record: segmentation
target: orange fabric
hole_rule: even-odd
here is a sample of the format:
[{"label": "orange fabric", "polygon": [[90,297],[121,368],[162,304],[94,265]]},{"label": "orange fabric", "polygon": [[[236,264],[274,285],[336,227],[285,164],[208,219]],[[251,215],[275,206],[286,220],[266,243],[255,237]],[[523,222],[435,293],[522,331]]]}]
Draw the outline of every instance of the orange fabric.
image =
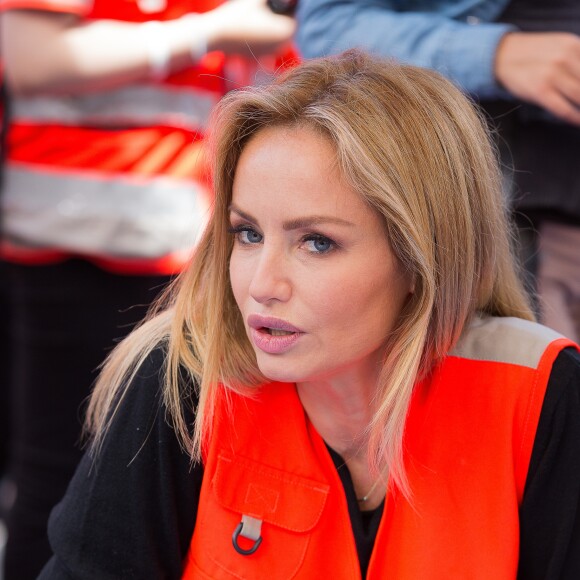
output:
[{"label": "orange fabric", "polygon": [[0,10],[17,9],[33,9],[54,12],[61,12],[81,15],[93,19],[111,19],[135,22],[142,22],[152,19],[161,20],[177,18],[189,12],[204,12],[214,8],[221,3],[221,0],[167,0],[162,10],[155,12],[143,12],[140,8],[137,0],[0,0]]},{"label": "orange fabric", "polygon": [[145,13],[139,7],[137,0],[95,0],[92,9],[89,14],[89,18],[102,19],[111,18],[128,21],[141,22],[152,19],[159,20],[168,20],[177,18],[187,13],[192,12],[200,13],[205,12],[214,8],[221,4],[223,0],[166,0],[164,8],[158,12],[151,12]]},{"label": "orange fabric", "polygon": [[12,244],[4,239],[0,244],[0,259],[30,266],[50,265],[62,262],[75,257],[84,259],[107,271],[121,275],[152,275],[169,276],[177,274],[182,271],[192,256],[178,254],[170,255],[155,259],[115,258],[108,259],[104,257],[81,255],[76,255],[58,250],[29,248]]},{"label": "orange fabric", "polygon": [[[454,578],[513,580],[517,574],[519,533],[518,512],[543,398],[553,360],[570,341],[561,338],[548,346],[536,370],[513,364],[448,357],[415,390],[406,426],[405,457],[413,498],[412,506],[395,490],[388,493],[367,576],[368,580],[447,580]],[[205,458],[204,476],[196,525],[183,578],[215,580],[230,578],[257,580],[331,578],[335,580],[360,580],[360,571],[344,491],[326,446],[305,416],[293,384],[272,383],[263,386],[253,399],[232,394],[218,403],[218,413]],[[232,535],[243,514],[262,520],[262,545],[250,556],[239,555],[232,546]],[[253,542],[240,539],[241,546],[248,549]]]},{"label": "orange fabric", "polygon": [[[136,175],[162,175],[177,178],[205,180],[207,171],[202,158],[202,135],[188,130],[168,127],[154,127],[132,128],[120,131],[96,128],[25,124],[12,125],[9,135],[10,162],[44,166],[48,171],[58,170],[71,173],[93,171],[109,175],[121,173]],[[82,147],[81,143],[91,145]]]}]

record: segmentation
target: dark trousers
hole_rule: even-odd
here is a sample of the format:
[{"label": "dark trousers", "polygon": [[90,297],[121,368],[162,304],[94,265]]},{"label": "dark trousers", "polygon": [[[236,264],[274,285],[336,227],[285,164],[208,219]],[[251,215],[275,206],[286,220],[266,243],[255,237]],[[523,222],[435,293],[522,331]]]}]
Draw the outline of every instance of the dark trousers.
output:
[{"label": "dark trousers", "polygon": [[5,580],[33,580],[51,554],[45,530],[49,513],[62,496],[81,456],[80,438],[84,407],[99,366],[116,341],[128,333],[145,314],[148,306],[169,278],[149,276],[122,276],[108,273],[83,260],[71,260],[60,264],[44,266],[28,266],[4,264],[11,314],[10,336],[12,351],[10,390],[11,406],[11,444],[8,476],[16,485],[16,500],[8,514],[8,541],[5,558]]}]

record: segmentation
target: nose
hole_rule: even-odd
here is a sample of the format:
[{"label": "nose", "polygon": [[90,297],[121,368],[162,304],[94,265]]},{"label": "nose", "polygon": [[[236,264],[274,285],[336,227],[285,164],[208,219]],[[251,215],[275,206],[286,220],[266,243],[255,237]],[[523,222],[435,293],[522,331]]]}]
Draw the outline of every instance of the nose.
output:
[{"label": "nose", "polygon": [[291,297],[292,291],[292,287],[290,279],[290,269],[287,257],[284,252],[271,247],[264,245],[256,262],[249,289],[251,297],[258,303],[263,304],[274,301],[283,302],[287,301]]}]

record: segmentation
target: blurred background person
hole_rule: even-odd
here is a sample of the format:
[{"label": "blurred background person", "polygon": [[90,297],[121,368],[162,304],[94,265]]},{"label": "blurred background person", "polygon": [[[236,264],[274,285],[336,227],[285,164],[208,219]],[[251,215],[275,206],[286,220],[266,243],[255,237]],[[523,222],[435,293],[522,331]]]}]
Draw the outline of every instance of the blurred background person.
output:
[{"label": "blurred background person", "polygon": [[50,553],[45,527],[50,509],[59,500],[78,461],[82,402],[88,395],[95,371],[112,344],[140,320],[152,299],[189,258],[197,235],[208,217],[209,197],[200,153],[206,121],[215,103],[231,88],[252,80],[260,67],[259,56],[285,49],[294,31],[293,19],[271,13],[264,0],[237,0],[223,4],[204,0],[0,0],[1,44],[11,111],[2,194],[2,251],[12,317],[10,333],[13,362],[11,387],[13,429],[9,477],[16,483],[17,497],[8,515],[8,541],[5,562],[6,580],[34,579]]},{"label": "blurred background person", "polygon": [[297,37],[300,50],[307,57],[336,53],[350,47],[363,47],[381,55],[394,57],[402,61],[435,69],[448,77],[478,100],[499,131],[500,143],[510,183],[505,186],[512,191],[514,209],[520,225],[520,243],[527,269],[536,275],[542,321],[577,341],[580,337],[580,218],[580,179],[577,167],[580,150],[580,4],[577,0],[443,0],[439,2],[423,2],[379,0],[302,0],[298,10],[299,30]]}]

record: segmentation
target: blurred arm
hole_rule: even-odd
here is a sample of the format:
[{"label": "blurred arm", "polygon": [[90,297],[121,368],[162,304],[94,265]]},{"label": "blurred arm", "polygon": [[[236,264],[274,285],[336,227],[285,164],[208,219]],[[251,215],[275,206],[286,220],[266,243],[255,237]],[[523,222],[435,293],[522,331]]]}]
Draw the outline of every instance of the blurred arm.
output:
[{"label": "blurred arm", "polygon": [[[0,16],[1,50],[5,64],[6,75],[11,89],[15,94],[53,92],[83,92],[127,83],[150,77],[149,51],[147,45],[146,30],[143,25],[109,20],[84,23],[75,15],[38,11],[10,10]],[[180,20],[164,23],[172,44],[170,66],[175,69],[186,66],[191,62],[189,51],[192,42],[191,33]]]},{"label": "blurred arm", "polygon": [[400,4],[389,0],[301,0],[298,13],[299,23],[298,46],[307,57],[340,52],[349,47],[361,47],[383,56],[396,58],[407,63],[434,69],[451,79],[463,89],[481,99],[506,97],[508,93],[522,100],[536,104],[569,123],[580,124],[580,38],[572,34],[556,33],[526,33],[517,31],[508,25],[496,23],[480,23],[473,25],[435,13],[400,11]]},{"label": "blurred arm", "polygon": [[273,14],[266,6],[265,0],[233,0],[207,13],[188,15],[175,20],[156,23],[154,28],[146,24],[106,20],[84,23],[75,15],[29,10],[8,10],[0,16],[0,51],[5,64],[6,76],[12,91],[17,94],[46,93],[76,93],[117,86],[151,77],[151,43],[163,43],[162,49],[167,55],[167,69],[173,73],[193,64],[192,49],[201,44],[209,50],[222,50],[229,52],[258,54],[274,50],[290,39],[294,31],[293,18]]},{"label": "blurred arm", "polygon": [[494,64],[496,48],[502,37],[514,28],[508,25],[493,23],[481,23],[473,25],[432,12],[403,12],[396,9],[397,2],[389,0],[300,0],[297,13],[299,24],[297,43],[303,55],[309,57],[337,53],[348,48],[361,47],[381,56],[392,57],[407,63],[434,69],[445,75],[466,91],[484,98],[502,95],[502,89],[495,79]]}]

